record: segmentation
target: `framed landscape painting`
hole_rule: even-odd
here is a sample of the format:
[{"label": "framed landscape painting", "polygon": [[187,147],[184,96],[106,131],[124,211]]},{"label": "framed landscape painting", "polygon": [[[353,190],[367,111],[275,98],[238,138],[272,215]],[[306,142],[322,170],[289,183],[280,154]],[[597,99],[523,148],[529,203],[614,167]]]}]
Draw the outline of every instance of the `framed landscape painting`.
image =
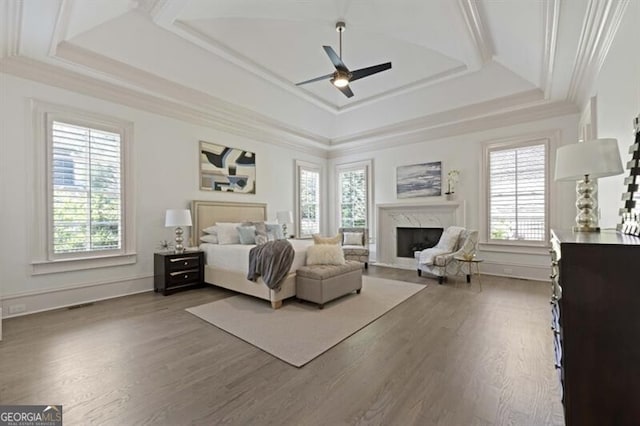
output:
[{"label": "framed landscape painting", "polygon": [[441,162],[431,162],[427,163],[417,164],[397,167],[397,198],[425,197],[430,196],[442,196],[442,171]]},{"label": "framed landscape painting", "polygon": [[256,194],[256,158],[255,153],[239,149],[224,146],[202,141],[200,141],[200,190],[253,194]]}]

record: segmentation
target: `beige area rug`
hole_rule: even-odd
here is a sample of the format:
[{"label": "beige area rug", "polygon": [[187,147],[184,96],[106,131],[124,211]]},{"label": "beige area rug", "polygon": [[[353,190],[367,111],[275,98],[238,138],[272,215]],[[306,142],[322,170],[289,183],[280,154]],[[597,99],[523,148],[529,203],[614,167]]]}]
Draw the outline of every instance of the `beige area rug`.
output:
[{"label": "beige area rug", "polygon": [[185,310],[233,335],[294,366],[301,367],[337,344],[383,315],[402,302],[427,286],[398,281],[364,276],[361,294],[352,294],[328,303],[321,311],[315,304],[298,302],[294,299],[287,300],[279,310],[273,310],[269,302],[245,295],[234,296]]}]

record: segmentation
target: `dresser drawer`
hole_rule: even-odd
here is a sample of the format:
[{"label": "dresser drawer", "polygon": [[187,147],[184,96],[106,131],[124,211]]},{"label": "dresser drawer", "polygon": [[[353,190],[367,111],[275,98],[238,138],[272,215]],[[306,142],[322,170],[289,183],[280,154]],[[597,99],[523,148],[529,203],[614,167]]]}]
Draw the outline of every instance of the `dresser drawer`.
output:
[{"label": "dresser drawer", "polygon": [[167,258],[166,260],[167,264],[167,268],[169,272],[180,271],[198,268],[200,261],[199,256],[195,256],[185,255],[187,256]]},{"label": "dresser drawer", "polygon": [[200,273],[199,269],[193,269],[191,270],[180,271],[169,273],[168,276],[167,283],[167,287],[170,287],[182,285],[200,281]]}]

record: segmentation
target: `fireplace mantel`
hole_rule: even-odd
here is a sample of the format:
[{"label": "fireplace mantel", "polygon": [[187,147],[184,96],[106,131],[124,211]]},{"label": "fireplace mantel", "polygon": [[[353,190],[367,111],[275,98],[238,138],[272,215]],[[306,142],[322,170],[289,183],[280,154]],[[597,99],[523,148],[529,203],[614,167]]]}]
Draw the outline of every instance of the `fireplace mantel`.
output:
[{"label": "fireplace mantel", "polygon": [[464,200],[456,201],[442,201],[426,201],[406,203],[389,203],[376,205],[377,219],[376,263],[389,266],[408,269],[415,269],[415,262],[411,259],[397,257],[396,250],[396,227],[440,227],[444,228],[455,225],[466,227],[466,206]]}]

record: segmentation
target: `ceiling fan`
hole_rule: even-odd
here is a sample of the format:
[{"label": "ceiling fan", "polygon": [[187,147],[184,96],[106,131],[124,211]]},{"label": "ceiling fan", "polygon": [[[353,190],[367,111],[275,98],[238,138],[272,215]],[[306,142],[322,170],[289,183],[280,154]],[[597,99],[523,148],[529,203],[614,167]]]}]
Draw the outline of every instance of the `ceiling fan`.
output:
[{"label": "ceiling fan", "polygon": [[342,60],[342,34],[346,28],[346,24],[342,21],[336,22],[336,29],[339,33],[340,53],[339,57],[331,46],[322,46],[337,70],[332,73],[295,84],[297,86],[331,78],[330,82],[342,92],[346,96],[350,98],[354,95],[349,86],[349,83],[362,78],[390,69],[392,66],[390,62],[350,71]]}]

